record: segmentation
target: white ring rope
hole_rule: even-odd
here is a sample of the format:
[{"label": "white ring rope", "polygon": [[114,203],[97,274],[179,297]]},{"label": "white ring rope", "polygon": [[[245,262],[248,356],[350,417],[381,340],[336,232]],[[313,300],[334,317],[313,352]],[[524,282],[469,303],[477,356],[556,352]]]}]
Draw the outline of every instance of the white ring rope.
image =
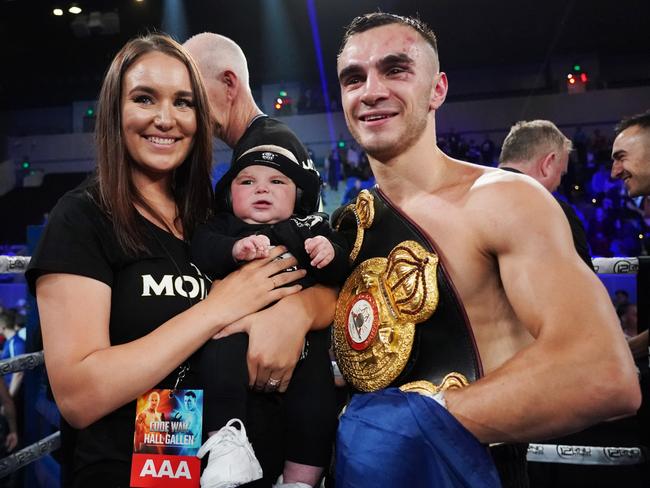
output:
[{"label": "white ring rope", "polygon": [[42,457],[59,448],[61,443],[60,438],[60,432],[58,431],[41,440],[10,455],[0,459],[0,479]]},{"label": "white ring rope", "polygon": [[[544,444],[530,444],[528,449],[527,458],[528,462],[537,462],[586,465],[631,465],[644,463],[646,458],[645,453],[638,447],[613,447],[579,446]],[[5,476],[55,450],[60,447],[60,433],[57,432],[23,449],[0,460],[0,478]],[[592,262],[597,274],[637,274],[639,269],[639,259],[635,257],[615,257],[611,258],[593,258]],[[0,374],[6,374],[33,368],[43,364],[43,351],[20,355],[9,359],[0,361]],[[0,255],[0,273],[24,273],[31,258],[27,256],[14,256]]]},{"label": "white ring rope", "polygon": [[639,259],[636,257],[620,257],[604,258],[592,258],[592,263],[596,272],[599,274],[637,274],[639,269]]},{"label": "white ring rope", "polygon": [[632,465],[644,463],[646,456],[642,449],[637,447],[613,447],[581,446],[546,444],[535,444],[531,443],[528,448],[527,461],[532,462],[584,465]]},{"label": "white ring rope", "polygon": [[23,354],[8,358],[0,361],[0,375],[18,372],[28,369],[32,369],[43,364],[44,362],[44,355],[42,350],[37,352]]},{"label": "white ring rope", "polygon": [[32,257],[26,256],[16,256],[0,255],[0,273],[24,273],[31,258]]},{"label": "white ring rope", "polygon": [[[591,259],[597,274],[637,274],[639,267],[639,259],[636,257],[599,257]],[[31,258],[28,256],[16,256],[0,255],[0,273],[24,273]]]}]

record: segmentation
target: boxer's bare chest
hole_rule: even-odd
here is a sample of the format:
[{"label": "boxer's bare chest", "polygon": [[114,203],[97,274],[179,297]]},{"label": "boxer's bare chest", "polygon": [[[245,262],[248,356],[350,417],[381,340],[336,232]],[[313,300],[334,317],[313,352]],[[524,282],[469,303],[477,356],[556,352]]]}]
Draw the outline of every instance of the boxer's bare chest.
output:
[{"label": "boxer's bare chest", "polygon": [[483,363],[484,371],[494,369],[522,346],[521,341],[527,341],[527,334],[522,334],[522,328],[513,311],[505,293],[500,279],[497,259],[485,242],[485,219],[491,218],[489,211],[476,209],[467,200],[432,196],[407,206],[403,209],[432,240],[438,249],[441,259],[460,297],[471,324]]}]

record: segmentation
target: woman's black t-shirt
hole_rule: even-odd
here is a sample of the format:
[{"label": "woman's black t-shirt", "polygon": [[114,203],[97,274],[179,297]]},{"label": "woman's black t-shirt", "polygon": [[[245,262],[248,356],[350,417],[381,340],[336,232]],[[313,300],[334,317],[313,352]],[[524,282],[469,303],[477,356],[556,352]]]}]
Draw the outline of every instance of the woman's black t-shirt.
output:
[{"label": "woman's black t-shirt", "polygon": [[[80,187],[63,196],[50,214],[49,220],[26,273],[29,289],[34,295],[36,278],[47,273],[66,273],[84,276],[100,281],[112,288],[109,332],[112,345],[127,343],[146,335],[165,322],[206,296],[210,283],[190,261],[188,244],[141,217],[141,223],[146,228],[148,253],[133,257],[126,255],[119,246],[110,220],[98,206],[87,187]],[[74,468],[77,472],[89,466],[104,462],[126,462],[127,471],[131,460],[136,402],[132,401],[78,432],[74,455]],[[176,379],[177,370],[156,386],[172,388]],[[191,371],[180,387],[196,387],[196,375]],[[148,354],[155,355],[157,351],[150,351],[141,358],[143,366],[148,361]],[[93,317],[88,317],[88,327],[95,326]],[[79,313],[83,315],[83,304],[79,303]],[[139,374],[136,368],[131,374]]]}]

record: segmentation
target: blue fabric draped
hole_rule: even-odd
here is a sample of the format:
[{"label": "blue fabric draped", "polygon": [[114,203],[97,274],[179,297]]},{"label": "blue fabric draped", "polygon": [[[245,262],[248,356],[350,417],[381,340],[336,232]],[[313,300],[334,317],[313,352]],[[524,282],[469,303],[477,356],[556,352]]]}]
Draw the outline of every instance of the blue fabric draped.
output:
[{"label": "blue fabric draped", "polygon": [[340,420],[337,434],[335,471],[337,488],[373,488],[380,487],[403,488],[458,487],[501,487],[499,477],[487,449],[448,412],[431,398],[415,393],[405,393],[396,388],[390,388],[371,393],[355,395]]}]

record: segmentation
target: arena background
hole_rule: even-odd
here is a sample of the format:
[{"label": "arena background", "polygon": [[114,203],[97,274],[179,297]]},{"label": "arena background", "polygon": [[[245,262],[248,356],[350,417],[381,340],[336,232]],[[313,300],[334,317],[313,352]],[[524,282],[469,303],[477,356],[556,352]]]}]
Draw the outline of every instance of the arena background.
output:
[{"label": "arena background", "polygon": [[[442,70],[448,73],[450,89],[447,101],[437,115],[437,130],[447,150],[451,133],[458,135],[466,145],[462,157],[493,166],[498,153],[487,159],[475,151],[488,138],[498,147],[511,125],[519,119],[550,118],[571,138],[581,129],[591,142],[597,130],[611,143],[613,125],[623,117],[650,108],[650,2],[646,0],[567,0],[532,1],[440,0],[435,1],[247,0],[183,1],[179,0],[61,1],[0,0],[0,189],[0,255],[30,255],[50,208],[63,193],[80,183],[94,168],[93,131],[96,99],[102,78],[112,57],[130,37],[151,31],[165,31],[182,41],[196,33],[210,30],[230,37],[240,44],[248,58],[254,96],[265,112],[286,121],[313,152],[315,162],[323,173],[325,160],[334,149],[344,158],[352,143],[340,110],[335,60],[343,28],[354,16],[379,9],[400,14],[421,16],[437,33]],[[559,193],[579,210],[588,227],[598,208],[617,210],[636,206],[641,219],[623,217],[605,246],[590,239],[594,256],[647,255],[649,204],[627,199],[614,184],[610,193],[598,194],[589,185],[600,164],[610,167],[608,151],[587,144],[584,154],[574,153],[572,166],[578,169],[566,177]],[[37,320],[21,274],[0,274],[0,304],[27,314],[29,343],[36,336]],[[57,414],[51,405],[41,402],[37,413],[30,410],[24,438],[34,441],[51,431]],[[371,174],[347,171],[336,191],[331,185],[324,187],[326,210],[331,211],[342,202],[357,176],[364,187],[372,184]],[[45,458],[26,474],[26,486],[51,486],[56,474],[56,460]],[[639,301],[635,275],[601,275],[611,294],[619,288],[627,291],[632,301]],[[220,142],[214,149],[215,179],[227,166],[231,152]],[[40,399],[41,377],[31,379],[34,397]],[[82,9],[77,16],[68,12],[73,3]],[[53,8],[62,8],[62,16],[53,15]]]}]

